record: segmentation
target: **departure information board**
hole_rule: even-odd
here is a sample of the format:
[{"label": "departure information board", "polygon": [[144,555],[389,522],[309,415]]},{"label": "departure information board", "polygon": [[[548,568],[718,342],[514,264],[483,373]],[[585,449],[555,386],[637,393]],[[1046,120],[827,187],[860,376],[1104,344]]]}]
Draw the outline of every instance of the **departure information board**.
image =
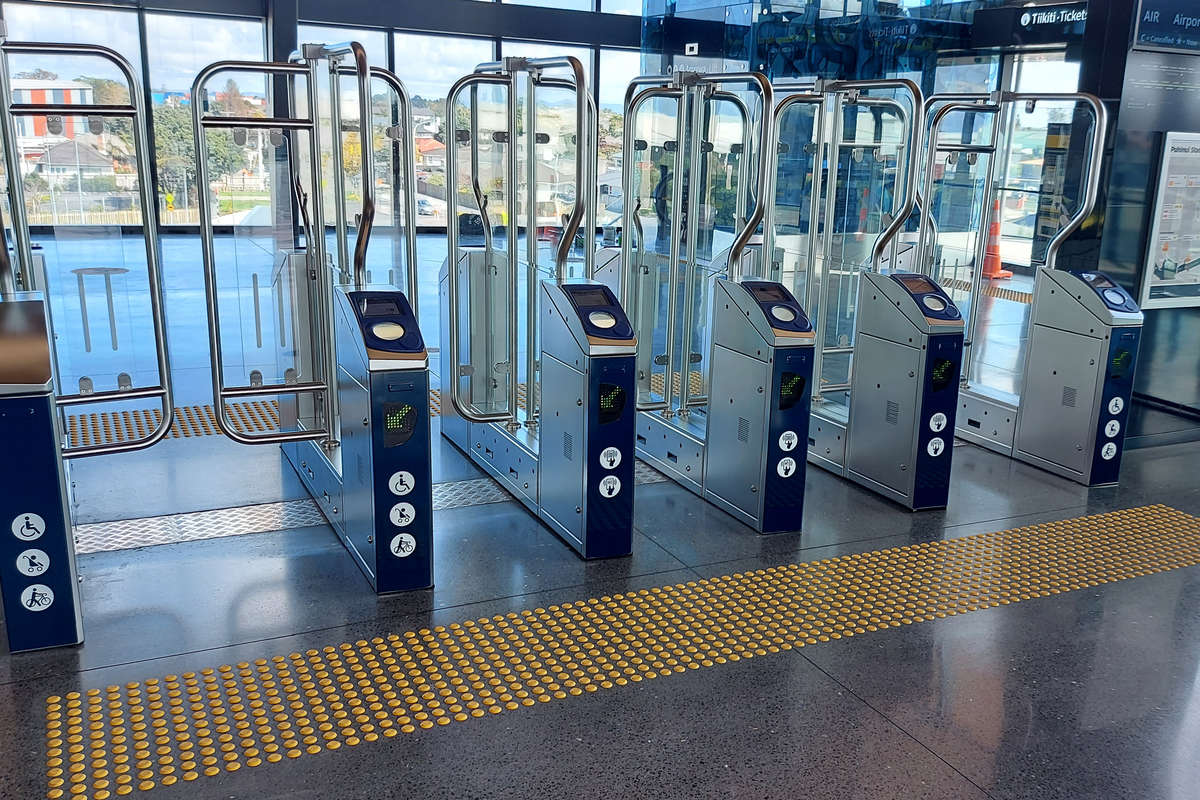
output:
[{"label": "departure information board", "polygon": [[1150,49],[1200,54],[1200,5],[1194,0],[1141,0],[1135,38],[1135,48]]}]

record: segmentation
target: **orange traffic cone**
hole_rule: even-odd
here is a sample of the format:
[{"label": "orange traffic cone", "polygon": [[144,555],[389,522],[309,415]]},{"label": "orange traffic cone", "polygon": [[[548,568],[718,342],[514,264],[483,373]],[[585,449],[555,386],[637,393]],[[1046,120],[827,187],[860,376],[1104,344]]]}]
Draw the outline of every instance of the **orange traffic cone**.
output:
[{"label": "orange traffic cone", "polygon": [[988,279],[1004,279],[1014,276],[1011,271],[1004,269],[1000,251],[1001,228],[1000,223],[1000,214],[1001,208],[999,196],[994,200],[994,207],[989,230],[988,239],[983,267],[983,276]]}]

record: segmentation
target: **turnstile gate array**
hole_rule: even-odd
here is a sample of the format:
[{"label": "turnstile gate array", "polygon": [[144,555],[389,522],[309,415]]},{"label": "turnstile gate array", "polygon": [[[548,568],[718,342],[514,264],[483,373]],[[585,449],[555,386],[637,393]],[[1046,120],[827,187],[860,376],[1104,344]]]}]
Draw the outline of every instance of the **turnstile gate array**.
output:
[{"label": "turnstile gate array", "polygon": [[[417,322],[415,262],[411,103],[403,85],[390,71],[370,67],[360,43],[334,45],[306,44],[286,62],[216,61],[197,74],[192,93],[199,184],[208,186],[207,141],[212,131],[267,131],[280,171],[288,175],[276,207],[285,218],[272,288],[286,307],[280,311],[281,343],[274,382],[253,371],[242,385],[227,386],[222,346],[221,281],[213,246],[213,212],[207,204],[200,205],[214,399],[224,433],[242,444],[279,444],[301,480],[378,594],[432,587],[432,469],[430,461],[428,354]],[[347,240],[350,218],[342,183],[346,176],[342,135],[355,130],[364,146],[376,140],[373,112],[377,83],[392,100],[400,119],[380,136],[399,157],[405,176],[402,200],[410,228],[407,237],[407,292],[367,283],[366,254],[376,214],[374,154],[370,149],[360,158],[361,206],[352,253]],[[286,80],[290,100],[288,116],[248,118],[219,114],[207,106],[209,80],[233,72]],[[279,396],[281,430],[267,433],[238,432],[230,422],[227,401],[237,398]],[[351,77],[357,87],[358,123],[343,119],[342,78]],[[332,219],[326,220],[325,183],[334,185]],[[322,82],[327,84],[328,127],[322,125]],[[326,245],[326,225],[334,229],[333,247]],[[303,224],[294,224],[293,208]]]},{"label": "turnstile gate array", "polygon": [[[451,217],[456,217],[459,186],[469,189],[472,209],[483,221],[483,246],[463,246],[454,218],[448,224],[449,253],[440,275],[443,397],[442,433],[586,559],[626,555],[632,551],[635,366],[636,338],[620,302],[606,286],[591,279],[594,253],[587,232],[582,253],[585,278],[568,278],[568,264],[582,221],[593,232],[595,112],[579,60],[570,58],[512,59],[485,64],[455,83],[447,98],[447,120],[458,120],[462,96],[469,91],[465,128],[456,126],[447,157],[448,185],[452,186]],[[574,175],[574,200],[568,219],[539,219],[544,196],[537,169],[543,153],[570,155],[571,167],[555,171]],[[573,125],[557,130],[538,105],[538,97],[548,92],[569,93],[575,109]],[[542,231],[561,226],[550,259],[542,254]],[[466,174],[459,176],[459,148],[469,150]],[[551,73],[566,69],[565,79]],[[526,104],[519,114],[521,91]]]},{"label": "turnstile gate array", "polygon": [[[964,439],[1091,486],[1117,483],[1127,423],[1143,315],[1130,295],[1104,273],[1057,268],[1060,248],[1093,211],[1097,199],[1108,112],[1098,98],[1085,93],[1049,94],[1000,92],[989,95],[937,95],[930,97],[924,185],[931,206],[954,190],[958,171],[985,168],[983,180],[957,181],[959,185],[982,186],[982,197],[971,201],[979,219],[970,221],[976,231],[989,231],[999,202],[991,202],[1004,123],[1015,115],[1035,113],[1053,104],[1069,106],[1073,123],[1059,123],[1054,139],[1077,137],[1080,117],[1090,117],[1086,146],[1077,148],[1082,158],[1073,210],[1054,208],[1065,220],[1046,241],[1041,264],[1034,262],[1036,275],[1026,313],[1017,323],[1021,330],[1016,357],[1004,372],[986,361],[996,301],[985,296],[987,279],[982,270],[987,242],[977,236],[968,287],[953,294],[969,305],[956,434]],[[918,246],[919,269],[935,278],[955,270],[933,245],[946,226],[923,214]],[[1055,175],[1065,184],[1068,161],[1064,154]],[[1057,149],[1066,155],[1068,147],[1061,141]],[[943,167],[943,178],[935,179],[938,167]]]},{"label": "turnstile gate array", "polygon": [[[627,90],[623,166],[624,223],[620,253],[601,251],[602,277],[620,290],[638,333],[637,454],[655,468],[762,533],[800,529],[804,495],[803,443],[807,434],[814,331],[802,307],[784,286],[757,274],[762,263],[752,241],[767,212],[765,198],[767,155],[774,141],[771,116],[772,90],[764,76],[756,73],[707,74],[678,72],[669,77],[642,76]],[[728,176],[724,186],[716,186],[712,174]],[[745,97],[734,89],[749,86]]]}]

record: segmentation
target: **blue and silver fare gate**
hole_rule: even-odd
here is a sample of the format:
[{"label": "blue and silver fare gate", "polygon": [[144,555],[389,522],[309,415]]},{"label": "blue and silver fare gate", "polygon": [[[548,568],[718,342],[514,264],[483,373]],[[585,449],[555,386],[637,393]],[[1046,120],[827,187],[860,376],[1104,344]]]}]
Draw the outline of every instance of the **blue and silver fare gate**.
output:
[{"label": "blue and silver fare gate", "polygon": [[860,274],[854,372],[851,379],[849,418],[846,430],[846,477],[914,510],[946,507],[948,498],[964,331],[963,317],[945,292],[927,276],[908,273],[881,274],[866,272]]},{"label": "blue and silver fare gate", "polygon": [[[199,72],[192,93],[200,185],[207,185],[207,138],[210,131],[261,129],[270,132],[264,143],[275,166],[276,230],[302,229],[303,243],[293,234],[280,250],[272,274],[271,295],[279,300],[276,374],[269,379],[256,369],[239,385],[229,385],[223,358],[220,299],[228,294],[212,249],[212,211],[205,203],[200,206],[215,402],[225,434],[244,444],[278,444],[330,524],[378,594],[432,587],[432,488],[428,356],[416,313],[415,241],[411,227],[406,231],[407,291],[367,282],[366,253],[375,217],[375,157],[361,159],[362,212],[353,216],[346,207],[341,135],[348,131],[370,132],[360,140],[385,142],[405,178],[394,186],[413,187],[411,104],[404,86],[390,71],[369,67],[362,46],[353,42],[342,45],[305,45],[285,63],[218,61]],[[288,80],[292,105],[290,116],[249,119],[223,116],[207,108],[208,80],[233,72]],[[278,397],[279,432],[239,432],[231,422],[228,401],[248,397]],[[387,96],[400,123],[385,119],[382,131],[374,125],[372,105]],[[390,199],[392,210],[404,209],[404,220],[415,220],[414,198],[410,187]],[[355,83],[358,119],[344,119],[343,79]],[[329,210],[319,189],[324,181],[337,187]],[[352,252],[347,238],[351,218],[357,225]],[[323,119],[305,109],[328,109],[328,131]],[[304,151],[307,176],[298,167],[298,151]],[[326,246],[326,228],[334,230],[333,247]]]},{"label": "blue and silver fare gate", "polygon": [[[1089,93],[1031,94],[1006,92],[989,95],[936,95],[928,98],[929,128],[924,181],[931,205],[947,205],[955,192],[953,206],[979,209],[978,218],[965,220],[967,228],[982,232],[991,228],[992,192],[1004,159],[1001,133],[1015,116],[1039,114],[1044,121],[1058,111],[1063,122],[1046,123],[1046,163],[1033,257],[1034,285],[1014,284],[1013,300],[988,291],[988,280],[978,268],[963,275],[950,221],[923,214],[917,253],[923,272],[960,287],[950,294],[969,308],[956,434],[961,438],[1092,487],[1118,483],[1143,316],[1132,297],[1104,273],[1056,268],[1060,246],[1090,215],[1097,199],[1107,119],[1103,103]],[[1085,147],[1073,148],[1084,155],[1076,176],[1070,174],[1069,141],[1086,135]],[[1060,223],[1060,207],[1066,203],[1072,179],[1079,199],[1068,219]],[[963,262],[983,264],[987,242],[981,235]]]},{"label": "blue and silver fare gate", "polygon": [[964,318],[943,288],[926,276],[895,271],[900,253],[897,239],[916,204],[923,106],[920,88],[905,80],[778,84],[794,91],[780,98],[774,109],[779,141],[771,168],[775,189],[764,237],[764,250],[770,253],[770,273],[794,287],[816,319],[815,376],[811,387],[813,406],[808,442],[808,460],[915,511],[945,507],[949,495],[955,413],[964,337]]},{"label": "blue and silver fare gate", "polygon": [[[595,114],[579,60],[570,58],[514,59],[483,65],[454,84],[447,99],[449,120],[459,119],[458,108],[466,105],[467,128],[457,129],[448,154],[448,175],[467,180],[475,199],[474,215],[482,222],[483,246],[463,247],[455,221],[447,225],[450,257],[441,270],[439,290],[442,307],[442,433],[585,559],[624,556],[632,551],[634,460],[635,335],[621,304],[609,288],[590,279],[567,277],[568,264],[582,220],[592,213],[576,202],[566,220],[539,217],[544,201],[535,170],[545,152],[572,155],[575,198],[594,198],[594,172],[588,164],[595,140]],[[574,125],[556,129],[538,102],[551,93],[567,94],[576,109]],[[539,245],[541,230],[562,226],[549,255]],[[588,275],[592,270],[593,248],[585,243],[581,257]],[[517,107],[523,101],[531,126],[518,125]],[[468,171],[459,176],[460,149],[468,150]],[[518,170],[517,150],[523,149],[527,172]],[[564,163],[558,171],[571,175],[572,166]],[[515,209],[502,219],[496,208]],[[566,69],[566,78],[551,74]]]},{"label": "blue and silver fare gate", "polygon": [[[84,639],[69,501],[69,465],[73,458],[113,454],[152,446],[166,435],[173,422],[173,397],[165,333],[156,228],[153,215],[144,215],[141,227],[145,261],[131,253],[131,268],[112,271],[133,276],[148,308],[135,311],[150,318],[154,352],[151,385],[136,385],[140,370],[119,373],[106,385],[112,366],[77,358],[65,368],[58,354],[59,345],[91,351],[84,304],[81,296],[81,328],[75,328],[70,319],[53,317],[48,296],[56,289],[39,249],[31,240],[25,199],[20,186],[10,186],[14,259],[10,261],[8,247],[0,247],[0,437],[9,467],[0,486],[0,583],[9,649],[14,652],[77,644]],[[154,206],[143,96],[132,65],[114,51],[97,45],[6,42],[0,43],[0,78],[4,151],[8,175],[23,174],[17,120],[23,117],[44,117],[51,131],[68,117],[95,134],[123,124],[132,136],[132,172],[142,210]],[[130,102],[107,104],[13,104],[9,58],[16,55],[26,63],[39,58],[89,61],[101,71],[111,71],[124,85]],[[120,442],[69,446],[63,434],[65,411],[90,406],[110,409],[130,403],[148,412],[147,402],[159,407],[157,424],[143,435]],[[125,313],[140,303],[115,303],[108,281],[112,351],[126,355],[115,331],[133,326]]]},{"label": "blue and silver fare gate", "polygon": [[[601,251],[602,277],[620,288],[634,314],[639,341],[637,455],[681,484],[761,533],[801,529],[805,476],[804,442],[807,436],[813,361],[813,326],[792,293],[778,282],[748,278],[753,253],[747,248],[766,212],[763,202],[749,199],[762,197],[772,130],[770,84],[758,73],[713,74],[678,73],[670,77],[647,76],[636,79],[627,91],[623,193],[626,198],[621,254]],[[724,187],[704,176],[727,175]],[[734,188],[731,194],[716,195],[717,188]]]}]

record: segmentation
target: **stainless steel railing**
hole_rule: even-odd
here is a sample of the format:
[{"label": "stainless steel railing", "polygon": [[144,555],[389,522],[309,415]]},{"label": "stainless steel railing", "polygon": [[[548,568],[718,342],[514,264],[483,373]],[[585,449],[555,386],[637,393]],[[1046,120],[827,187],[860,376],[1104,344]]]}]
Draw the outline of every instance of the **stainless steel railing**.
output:
[{"label": "stainless steel railing", "polygon": [[[59,408],[138,399],[157,399],[161,408],[161,418],[148,434],[118,442],[77,446],[61,446],[63,458],[102,455],[141,449],[155,444],[167,434],[173,422],[174,406],[164,314],[154,189],[151,183],[151,170],[144,96],[132,65],[116,51],[101,45],[3,41],[0,45],[0,94],[4,102],[2,117],[4,152],[11,187],[18,185],[22,172],[16,119],[52,115],[124,118],[131,122],[146,259],[152,329],[159,382],[154,386],[93,392],[88,394],[63,394],[59,385],[55,401]],[[124,80],[130,99],[127,104],[54,104],[14,103],[8,59],[13,54],[99,58],[113,65]],[[46,291],[47,287],[38,285],[28,221],[24,204],[14,190],[11,210],[18,269],[9,271],[14,287]],[[51,344],[57,363],[57,349]]]},{"label": "stainless steel railing", "polygon": [[[519,308],[526,307],[526,374],[528,383],[526,425],[536,424],[538,413],[536,334],[539,275],[537,252],[536,149],[542,143],[536,131],[536,92],[541,87],[571,90],[575,95],[575,142],[574,155],[575,201],[555,251],[555,278],[559,283],[567,281],[567,263],[579,230],[586,220],[590,237],[594,236],[595,216],[595,161],[598,117],[593,99],[587,89],[582,63],[572,56],[534,59],[512,58],[477,65],[475,72],[456,81],[447,96],[447,120],[454,129],[447,155],[448,195],[448,348],[453,374],[445,377],[450,383],[448,393],[453,409],[466,420],[478,423],[503,423],[511,430],[517,429],[518,393],[517,368]],[[490,260],[493,254],[491,225],[486,196],[479,184],[478,89],[484,86],[498,86],[506,90],[506,120],[503,140],[507,145],[504,181],[508,188],[507,253],[510,292],[507,331],[509,362],[506,410],[483,412],[461,396],[460,298],[459,253],[457,222],[459,133],[455,116],[461,94],[470,88],[469,130],[463,133],[470,150],[470,186],[484,226],[485,252]],[[527,255],[526,296],[521,300],[518,280],[519,256],[516,240],[519,227],[518,113],[517,80],[524,73],[526,90],[526,175],[525,218]],[[585,274],[590,278],[594,271],[594,248],[589,244],[584,248]],[[547,71],[565,69],[571,74],[565,78],[544,75]]]}]

